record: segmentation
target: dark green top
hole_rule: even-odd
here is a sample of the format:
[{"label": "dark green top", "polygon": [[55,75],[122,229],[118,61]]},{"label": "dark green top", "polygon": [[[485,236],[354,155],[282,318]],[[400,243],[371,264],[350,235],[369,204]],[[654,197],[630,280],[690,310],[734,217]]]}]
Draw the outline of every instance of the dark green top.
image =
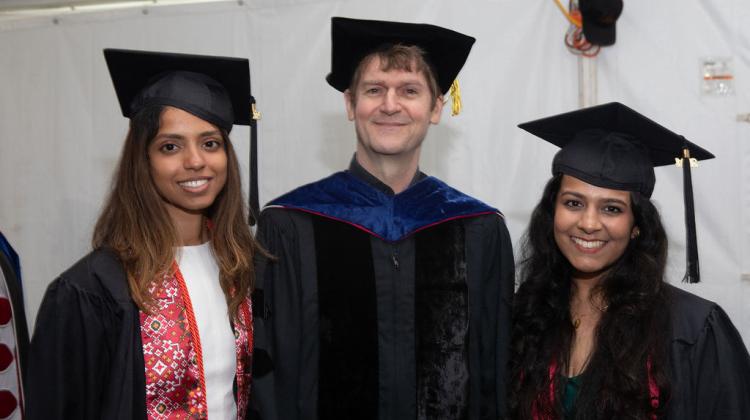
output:
[{"label": "dark green top", "polygon": [[563,411],[565,420],[572,420],[574,417],[574,408],[576,399],[580,390],[581,379],[580,375],[572,377],[566,379],[563,398]]}]

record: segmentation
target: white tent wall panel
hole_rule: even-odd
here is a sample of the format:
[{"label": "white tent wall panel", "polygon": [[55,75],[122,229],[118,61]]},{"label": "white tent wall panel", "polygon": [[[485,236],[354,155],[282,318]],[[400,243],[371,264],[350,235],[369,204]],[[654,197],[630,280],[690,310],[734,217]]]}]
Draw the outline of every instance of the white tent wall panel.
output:
[{"label": "white tent wall panel", "polygon": [[[87,252],[94,222],[107,191],[128,124],[121,116],[101,52],[107,47],[243,56],[250,57],[253,92],[263,115],[260,125],[260,190],[261,204],[290,189],[346,167],[354,149],[354,126],[346,120],[342,95],[329,87],[323,79],[330,67],[330,16],[431,22],[473,35],[478,39],[460,78],[465,111],[455,118],[445,109],[440,125],[433,127],[423,150],[422,169],[503,210],[516,245],[549,175],[549,166],[556,149],[516,129],[516,123],[577,107],[577,60],[562,44],[568,24],[552,1],[477,0],[469,3],[409,0],[376,2],[367,1],[263,0],[100,12],[21,21],[0,22],[0,140],[0,227],[22,256],[28,317],[32,325],[45,288],[53,278]],[[684,269],[684,232],[681,171],[673,167],[658,169],[655,196],[670,237],[669,278],[673,283],[720,303],[731,315],[746,341],[750,342],[750,285],[739,278],[750,269],[750,124],[735,122],[735,114],[750,111],[750,31],[740,23],[750,21],[750,4],[742,0],[726,0],[721,2],[666,0],[654,2],[628,0],[618,26],[618,44],[603,50],[598,59],[599,101],[619,100],[634,107],[714,152],[718,159],[702,163],[693,173],[703,284],[679,285]],[[699,91],[699,59],[710,56],[733,57],[737,95],[729,97],[701,97]],[[231,134],[246,175],[248,128],[236,127]]]}]

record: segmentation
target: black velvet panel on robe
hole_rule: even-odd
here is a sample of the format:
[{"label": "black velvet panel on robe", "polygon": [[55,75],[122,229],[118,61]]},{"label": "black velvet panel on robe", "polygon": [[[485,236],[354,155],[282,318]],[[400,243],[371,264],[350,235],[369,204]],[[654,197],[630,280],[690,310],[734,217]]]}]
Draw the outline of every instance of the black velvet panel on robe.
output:
[{"label": "black velvet panel on robe", "polygon": [[[468,363],[468,298],[464,227],[461,222],[445,223],[418,233],[407,241],[388,245],[349,225],[324,218],[314,218],[320,325],[319,398],[319,419],[380,419],[392,410],[402,412],[404,407],[412,406],[417,419],[467,419],[469,378]],[[385,389],[405,391],[416,398],[416,408],[400,395],[391,396],[402,401],[380,402],[379,385]],[[413,239],[415,250],[413,264],[408,257],[408,245]],[[378,366],[384,360],[388,369],[381,372]],[[394,337],[383,342],[378,340],[383,334]],[[378,246],[374,256],[371,244],[374,240]],[[380,261],[377,271],[373,265],[373,259]],[[374,278],[372,273],[381,273],[380,281]],[[409,336],[400,337],[405,328],[409,331]],[[383,276],[383,271],[394,270],[391,275]],[[402,307],[404,297],[412,299]],[[413,285],[392,282],[405,281]]]},{"label": "black velvet panel on robe", "polygon": [[315,236],[318,282],[320,348],[319,371],[319,419],[376,419],[378,398],[378,338],[375,282],[369,235],[349,225],[323,218],[315,218]]},{"label": "black velvet panel on robe", "polygon": [[417,419],[467,419],[469,377],[468,364],[468,294],[463,225],[459,223],[445,223],[416,234],[416,291],[415,295],[417,394]]}]

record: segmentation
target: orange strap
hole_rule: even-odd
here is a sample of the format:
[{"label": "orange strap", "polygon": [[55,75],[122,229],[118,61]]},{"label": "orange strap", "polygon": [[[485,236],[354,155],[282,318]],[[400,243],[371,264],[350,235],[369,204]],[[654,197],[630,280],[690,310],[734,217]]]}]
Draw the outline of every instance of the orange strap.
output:
[{"label": "orange strap", "polygon": [[575,9],[570,12],[565,8],[559,0],[554,0],[559,9],[570,23],[578,27],[582,27],[582,17],[579,10]]},{"label": "orange strap", "polygon": [[196,361],[199,373],[199,383],[200,389],[207,401],[207,390],[205,380],[201,343],[192,303],[189,295],[185,281],[177,264],[173,262],[173,269],[178,286],[180,295],[185,306],[185,312],[192,344],[195,352]]}]

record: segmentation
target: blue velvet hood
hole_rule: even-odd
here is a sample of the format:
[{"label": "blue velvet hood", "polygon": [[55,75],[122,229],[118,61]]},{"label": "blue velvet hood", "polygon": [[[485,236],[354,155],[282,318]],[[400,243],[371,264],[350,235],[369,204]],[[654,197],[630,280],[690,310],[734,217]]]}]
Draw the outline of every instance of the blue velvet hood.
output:
[{"label": "blue velvet hood", "polygon": [[500,214],[498,210],[460,192],[434,177],[426,177],[399,194],[389,195],[373,187],[346,171],[342,171],[316,182],[302,186],[270,202],[265,208],[281,208],[302,211],[345,222],[389,242],[399,241],[418,231],[443,222],[456,219],[495,213]]}]

